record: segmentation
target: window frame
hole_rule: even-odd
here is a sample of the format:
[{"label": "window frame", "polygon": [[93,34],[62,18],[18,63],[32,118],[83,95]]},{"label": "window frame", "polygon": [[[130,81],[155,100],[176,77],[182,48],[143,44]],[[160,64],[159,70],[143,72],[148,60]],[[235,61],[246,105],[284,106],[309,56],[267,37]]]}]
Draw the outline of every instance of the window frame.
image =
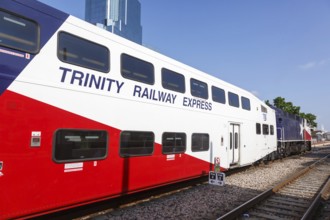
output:
[{"label": "window frame", "polygon": [[[182,93],[185,93],[186,89],[185,81],[185,77],[184,75],[166,68],[163,67],[161,70],[162,87],[169,90]],[[168,85],[172,82],[166,81],[166,84],[165,82],[165,78],[169,77],[173,78],[173,76],[176,77],[176,80],[180,79],[181,84],[177,84],[179,89],[176,89],[174,86],[172,87]],[[180,85],[184,85],[182,86],[184,87],[180,86]],[[164,76],[167,75],[166,77]],[[170,75],[172,76],[169,76]],[[183,84],[182,83],[183,81]],[[183,89],[180,89],[181,88]]]},{"label": "window frame", "polygon": [[267,113],[267,108],[265,106],[261,105],[261,112],[266,113]]},{"label": "window frame", "polygon": [[[226,93],[224,89],[214,86],[211,87],[212,96],[212,100],[215,102],[223,104],[226,104]],[[216,91],[219,92],[217,91],[221,91],[221,96],[223,99],[224,100],[216,99],[214,98],[219,96],[215,96]],[[222,95],[223,93],[223,97]]]},{"label": "window frame", "polygon": [[[186,152],[187,142],[187,137],[186,133],[180,132],[164,132],[162,135],[162,153],[166,155],[169,154],[179,154],[184,153]],[[165,147],[164,141],[165,135],[173,135],[173,137],[173,138],[177,138],[175,137],[182,135],[181,138],[183,137],[183,141],[184,145],[180,146],[176,145],[176,140],[174,140],[174,146],[172,147],[173,149],[182,148],[182,147],[184,148],[183,150],[175,151],[176,150],[170,151],[164,151]],[[172,137],[172,136],[168,136],[171,137]],[[169,146],[168,148],[170,148]]]},{"label": "window frame", "polygon": [[[192,96],[199,98],[205,99],[207,100],[209,95],[208,94],[208,84],[205,82],[198,80],[194,78],[190,78],[190,91]],[[197,90],[199,89],[197,88],[202,88],[201,85],[205,87],[205,89],[203,90]],[[199,85],[197,87],[193,85],[195,84],[194,83]],[[195,89],[196,87],[197,89]]]},{"label": "window frame", "polygon": [[[229,105],[233,107],[240,108],[240,106],[239,95],[233,92],[228,91],[228,101]],[[235,101],[236,101],[236,97],[237,99],[237,104],[236,106],[236,102],[232,102]],[[235,100],[232,99],[235,97]]]},{"label": "window frame", "polygon": [[261,123],[256,123],[256,133],[257,135],[261,135],[262,131],[261,133]]},{"label": "window frame", "polygon": [[[16,46],[14,44],[4,43],[0,40],[0,46],[1,46],[12,49],[31,54],[38,54],[40,50],[40,27],[39,23],[31,19],[24,16],[19,15],[15,13],[10,12],[6,10],[0,9],[0,14],[4,12],[4,17],[2,18],[5,18],[5,14],[9,14],[8,15],[15,18],[12,19],[7,17],[7,21],[11,22],[18,25],[22,25],[22,22],[18,21],[20,20],[24,20],[25,22],[29,22],[29,25],[34,25],[34,31],[36,38],[31,41],[35,44],[35,45],[34,49],[26,49],[28,48],[23,49],[22,47]],[[23,43],[24,41],[28,41],[27,38],[23,38],[18,39],[21,34],[22,33],[18,34],[16,33],[14,37],[13,38],[13,35],[8,36],[17,40],[15,41],[20,41]],[[30,29],[29,32],[31,31]]]},{"label": "window frame", "polygon": [[274,135],[274,126],[272,125],[270,125],[270,135]]},{"label": "window frame", "polygon": [[[150,62],[146,61],[134,56],[130,55],[126,53],[122,53],[120,57],[120,68],[121,76],[127,79],[151,85],[155,85],[155,69],[154,65]],[[136,71],[136,69],[137,65],[141,65],[137,67],[145,69],[149,69],[150,70],[148,74],[141,73],[141,69],[137,69],[140,71]],[[125,68],[124,70],[123,65],[124,64],[128,65],[128,61],[130,62],[129,65],[130,69]],[[136,75],[140,75],[140,77],[134,77],[134,72]],[[126,58],[130,59],[124,62],[124,59],[128,59]],[[143,78],[147,79],[149,80],[143,80]],[[129,71],[129,73],[128,73],[124,71]],[[144,65],[142,67],[141,63],[142,64]],[[130,67],[134,66],[133,67],[133,68]],[[129,66],[124,66],[127,67]],[[146,70],[142,71],[143,72]]]},{"label": "window frame", "polygon": [[[191,137],[191,148],[192,152],[202,152],[209,151],[210,145],[210,138],[208,133],[193,133]],[[202,142],[197,144],[202,144],[202,146],[194,146],[194,136],[201,136],[202,139],[201,140],[197,140],[198,142]],[[204,137],[207,137],[207,148],[206,148],[203,146],[205,142]]]},{"label": "window frame", "polygon": [[[58,33],[57,52],[57,56],[60,61],[66,63],[73,65],[78,66],[89,69],[94,70],[99,72],[108,73],[110,72],[111,63],[110,62],[110,56],[111,58],[110,50],[105,46],[94,42],[76,35],[70,33],[65,31],[61,31]],[[76,53],[70,56],[79,55],[80,59],[74,60],[69,60],[63,59],[63,56],[61,54],[62,49],[61,44],[62,46],[61,42],[65,39],[61,38],[65,36],[65,35],[70,37],[76,38],[76,44],[81,43],[80,47],[84,47],[82,43],[87,43],[84,45],[89,45],[89,50],[91,50],[91,45],[94,45],[95,51],[92,52],[97,53],[96,48],[103,49],[105,50],[102,52],[106,52],[105,67],[106,68],[97,68],[97,66],[87,65],[88,62],[97,64],[98,60],[91,60],[87,59],[91,56],[83,57],[82,55],[86,54],[90,54],[83,51],[86,53]],[[85,63],[81,61],[85,58]],[[72,48],[76,49],[72,45],[71,50]]]},{"label": "window frame", "polygon": [[[95,160],[101,160],[105,159],[108,155],[108,148],[109,136],[107,131],[105,130],[82,129],[68,129],[62,128],[64,129],[58,129],[54,132],[53,139],[52,156],[53,160],[57,163],[78,162],[88,161]],[[78,158],[59,159],[57,156],[57,150],[59,150],[57,146],[58,144],[58,138],[62,138],[61,136],[59,137],[58,136],[60,132],[64,132],[63,133],[64,136],[63,141],[66,135],[67,137],[67,138],[71,138],[71,142],[78,142],[78,140],[74,140],[75,136],[79,136],[80,133],[80,139],[82,133],[87,133],[85,134],[99,132],[103,134],[105,139],[104,142],[104,147],[100,148],[93,148],[89,146],[89,148],[86,147],[86,142],[88,146],[89,141],[81,142],[82,147],[78,148],[72,148],[76,146],[71,146],[71,152],[72,156],[73,154],[76,149],[76,153],[90,153],[87,149],[103,150],[104,148],[104,154],[105,155],[92,157]],[[84,135],[85,138],[87,141],[86,136],[88,135]],[[68,149],[60,149],[64,151]],[[65,134],[65,132],[68,132],[69,134]],[[77,134],[76,135],[73,133],[77,132]],[[60,143],[63,145],[66,143]],[[96,151],[94,154],[98,153]],[[70,134],[71,131],[72,134]]]},{"label": "window frame", "polygon": [[241,97],[242,109],[249,111],[251,111],[251,102],[249,98],[242,96]]},{"label": "window frame", "polygon": [[[263,135],[269,135],[269,125],[267,124],[262,124],[262,131]],[[267,125],[267,129],[265,129],[266,127]]]},{"label": "window frame", "polygon": [[[136,157],[145,156],[152,156],[155,148],[155,135],[153,132],[149,131],[140,131],[126,130],[122,130],[120,134],[119,149],[119,153],[122,158]],[[122,152],[123,146],[123,134],[125,133],[130,133],[138,136],[140,133],[141,137],[143,134],[151,134],[151,136],[146,138],[150,138],[152,135],[152,147],[150,152],[134,153],[124,153]],[[148,150],[149,147],[142,147],[141,151],[144,150]],[[137,147],[133,146],[132,149],[127,150],[136,150]],[[137,141],[132,138],[130,142]],[[146,140],[146,143],[149,143],[149,145],[151,141],[149,139],[148,142]],[[140,144],[139,141],[138,143],[134,143],[136,144]],[[129,143],[129,142],[125,144],[128,145]],[[125,146],[127,148],[131,148],[126,146]],[[133,137],[136,138],[136,137],[137,136]]]}]

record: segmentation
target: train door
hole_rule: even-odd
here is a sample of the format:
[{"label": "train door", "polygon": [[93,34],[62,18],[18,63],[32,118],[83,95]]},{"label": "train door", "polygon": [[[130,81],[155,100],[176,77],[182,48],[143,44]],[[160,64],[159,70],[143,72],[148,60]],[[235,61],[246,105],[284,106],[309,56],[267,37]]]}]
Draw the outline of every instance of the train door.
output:
[{"label": "train door", "polygon": [[240,125],[238,124],[230,124],[229,131],[229,142],[230,140],[229,149],[229,161],[231,165],[234,165],[238,163],[239,161],[240,140]]}]

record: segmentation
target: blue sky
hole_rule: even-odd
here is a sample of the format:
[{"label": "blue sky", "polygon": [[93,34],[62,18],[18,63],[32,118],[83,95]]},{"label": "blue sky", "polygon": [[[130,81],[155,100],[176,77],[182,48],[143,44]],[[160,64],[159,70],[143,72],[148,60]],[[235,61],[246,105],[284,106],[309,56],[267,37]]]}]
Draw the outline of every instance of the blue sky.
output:
[{"label": "blue sky", "polygon": [[[252,92],[262,100],[272,100],[278,96],[282,97],[300,107],[302,112],[316,115],[319,128],[323,127],[330,131],[330,103],[329,99],[330,87],[330,0],[324,0],[247,0],[204,0],[140,0],[142,9],[141,14],[141,21],[143,29],[143,44],[152,49]],[[84,19],[84,0],[40,0],[43,2],[80,18]]]}]

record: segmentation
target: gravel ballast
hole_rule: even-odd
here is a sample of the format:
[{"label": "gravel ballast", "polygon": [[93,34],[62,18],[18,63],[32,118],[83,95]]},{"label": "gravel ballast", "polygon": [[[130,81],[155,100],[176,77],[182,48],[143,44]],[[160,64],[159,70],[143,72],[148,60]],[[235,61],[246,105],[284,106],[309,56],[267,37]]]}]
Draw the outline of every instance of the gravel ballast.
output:
[{"label": "gravel ballast", "polygon": [[202,184],[167,196],[141,203],[128,207],[110,212],[103,215],[90,218],[99,220],[112,219],[215,219],[235,208],[265,190],[274,186],[286,177],[298,170],[302,169],[313,162],[316,159],[307,155],[303,156],[296,156],[271,163],[267,165],[263,165],[252,167],[244,171],[226,177],[224,186],[219,186],[206,184]]}]

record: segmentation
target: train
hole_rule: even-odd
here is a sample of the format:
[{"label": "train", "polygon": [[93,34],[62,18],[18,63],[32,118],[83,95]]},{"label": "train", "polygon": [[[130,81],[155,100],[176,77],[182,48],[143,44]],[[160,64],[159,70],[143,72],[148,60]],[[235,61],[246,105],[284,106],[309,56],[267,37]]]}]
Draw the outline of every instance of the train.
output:
[{"label": "train", "polygon": [[278,146],[277,153],[277,157],[282,157],[280,158],[286,157],[290,155],[308,151],[312,150],[311,149],[311,142],[312,138],[311,133],[312,130],[306,119],[303,118],[297,115],[286,112],[281,109],[271,105],[269,106],[275,110],[276,117],[277,139]]},{"label": "train", "polygon": [[299,119],[294,125],[299,127],[300,136],[289,137],[284,121],[293,118],[283,116],[280,122],[278,111],[266,104],[250,92],[95,26],[66,13],[34,0],[0,0],[0,189],[0,219],[24,218],[33,217],[117,197],[206,175],[214,168],[215,159],[219,160],[221,171],[247,166],[262,160],[268,160],[292,153],[290,149],[297,144],[300,151],[307,150],[310,144],[308,124]]}]

